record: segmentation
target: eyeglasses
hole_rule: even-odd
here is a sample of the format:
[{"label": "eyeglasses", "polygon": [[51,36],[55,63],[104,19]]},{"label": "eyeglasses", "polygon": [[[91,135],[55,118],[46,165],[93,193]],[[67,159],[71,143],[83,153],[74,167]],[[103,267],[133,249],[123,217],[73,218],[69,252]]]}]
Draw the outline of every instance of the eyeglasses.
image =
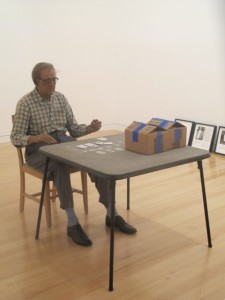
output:
[{"label": "eyeglasses", "polygon": [[43,81],[44,84],[48,85],[52,83],[56,84],[55,83],[57,82],[58,78],[56,77],[52,78],[46,78],[48,79],[37,78],[42,81]]}]

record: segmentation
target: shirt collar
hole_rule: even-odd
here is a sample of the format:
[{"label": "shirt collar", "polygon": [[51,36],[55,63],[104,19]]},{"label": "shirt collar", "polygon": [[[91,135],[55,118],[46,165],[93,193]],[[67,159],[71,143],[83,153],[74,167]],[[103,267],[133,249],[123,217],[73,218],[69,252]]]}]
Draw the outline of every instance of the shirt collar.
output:
[{"label": "shirt collar", "polygon": [[49,101],[45,101],[47,100],[43,98],[38,92],[36,88],[36,86],[33,91],[35,94],[37,99],[43,103],[48,103],[53,102],[55,93],[54,92],[52,96],[51,94],[51,97]]}]

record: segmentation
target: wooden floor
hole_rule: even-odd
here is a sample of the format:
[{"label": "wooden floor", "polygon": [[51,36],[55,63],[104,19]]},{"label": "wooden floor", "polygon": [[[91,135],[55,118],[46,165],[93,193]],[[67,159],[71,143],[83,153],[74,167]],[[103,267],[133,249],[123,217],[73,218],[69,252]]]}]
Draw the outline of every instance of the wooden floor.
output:
[{"label": "wooden floor", "polygon": [[[84,248],[73,243],[66,235],[67,220],[64,211],[60,209],[58,201],[52,204],[53,224],[52,228],[47,228],[44,215],[38,242],[34,238],[38,205],[27,199],[24,213],[19,213],[19,176],[16,152],[10,143],[0,144],[1,157],[0,162],[0,238],[0,300],[11,300],[90,300],[100,299],[147,300],[225,300],[225,157],[213,154],[210,159],[203,161],[213,246],[208,249],[199,173],[196,163],[186,165],[137,177],[131,179],[131,211],[126,211],[126,181],[117,181],[117,207],[120,213],[138,229],[138,234],[130,237],[116,231],[115,238],[114,292],[108,292],[109,238],[109,230],[104,226],[105,210],[98,202],[98,195],[92,183],[89,182],[89,216],[84,215],[81,196],[75,194],[75,207],[81,223],[93,242],[92,247]],[[30,178],[28,182],[31,189],[39,188],[40,182]],[[75,173],[72,181],[80,185],[80,180]]]}]

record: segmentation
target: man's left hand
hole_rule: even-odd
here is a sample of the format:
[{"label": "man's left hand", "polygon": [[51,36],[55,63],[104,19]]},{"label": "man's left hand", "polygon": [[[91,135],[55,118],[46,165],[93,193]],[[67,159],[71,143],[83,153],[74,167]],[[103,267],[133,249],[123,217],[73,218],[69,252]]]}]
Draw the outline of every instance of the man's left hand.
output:
[{"label": "man's left hand", "polygon": [[87,126],[87,134],[97,131],[101,128],[102,124],[100,123],[102,122],[97,119],[93,119],[95,120],[92,120],[91,124]]}]

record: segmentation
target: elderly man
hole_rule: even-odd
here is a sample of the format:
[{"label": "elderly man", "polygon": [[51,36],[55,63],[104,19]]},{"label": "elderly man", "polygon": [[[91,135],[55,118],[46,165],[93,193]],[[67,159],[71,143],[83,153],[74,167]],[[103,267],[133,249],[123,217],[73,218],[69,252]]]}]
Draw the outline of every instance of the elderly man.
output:
[{"label": "elderly man", "polygon": [[[101,122],[98,120],[94,120],[88,125],[77,123],[70,105],[64,95],[55,90],[57,80],[55,68],[52,64],[43,62],[34,66],[32,73],[32,78],[35,85],[34,89],[19,100],[17,104],[11,136],[11,141],[14,146],[25,146],[26,150],[25,154],[27,163],[34,168],[44,171],[45,157],[38,151],[39,147],[48,144],[65,142],[73,140],[78,137],[97,131],[101,128]],[[65,210],[68,219],[67,234],[76,243],[83,246],[90,246],[92,242],[82,228],[74,209],[73,196],[71,189],[69,166],[62,163],[51,160],[49,164],[48,175],[53,180],[59,195],[60,207]],[[106,208],[106,215],[105,222],[106,226],[110,227],[111,203],[112,192],[110,180],[102,179],[92,175],[88,175],[95,184],[100,196],[99,200]],[[133,234],[137,231],[134,227],[130,225],[119,215],[115,208],[115,226],[121,231],[128,234]],[[68,131],[69,135],[65,135]]]}]

